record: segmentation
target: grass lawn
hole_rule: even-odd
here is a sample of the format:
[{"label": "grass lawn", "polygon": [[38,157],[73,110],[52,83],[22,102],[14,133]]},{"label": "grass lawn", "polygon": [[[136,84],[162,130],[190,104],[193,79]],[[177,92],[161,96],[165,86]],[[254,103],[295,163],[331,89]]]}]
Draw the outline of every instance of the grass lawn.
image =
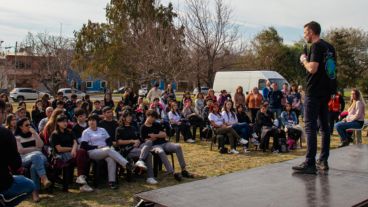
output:
[{"label": "grass lawn", "polygon": [[[188,170],[196,175],[196,179],[186,179],[181,183],[202,179],[213,176],[219,176],[241,170],[253,168],[273,163],[281,162],[299,157],[305,155],[305,146],[301,149],[285,154],[279,154],[265,153],[258,151],[253,151],[247,154],[231,155],[226,155],[220,154],[215,150],[209,151],[209,142],[198,142],[194,144],[181,143],[188,166]],[[140,192],[164,187],[179,184],[171,177],[165,177],[162,172],[159,175],[159,185],[155,186],[146,185],[144,178],[138,178],[134,181],[129,183],[122,179],[120,181],[120,189],[115,191],[105,187],[98,189],[93,193],[80,193],[75,188],[71,189],[69,193],[64,193],[57,189],[51,194],[41,194],[42,201],[37,204],[27,201],[23,202],[20,206],[26,207],[31,206],[58,206],[62,207],[69,206],[132,206],[134,202],[133,194]],[[336,148],[339,142],[336,134],[332,139],[331,148]],[[175,166],[177,171],[179,165],[175,157]],[[367,144],[366,140],[363,141]]]}]

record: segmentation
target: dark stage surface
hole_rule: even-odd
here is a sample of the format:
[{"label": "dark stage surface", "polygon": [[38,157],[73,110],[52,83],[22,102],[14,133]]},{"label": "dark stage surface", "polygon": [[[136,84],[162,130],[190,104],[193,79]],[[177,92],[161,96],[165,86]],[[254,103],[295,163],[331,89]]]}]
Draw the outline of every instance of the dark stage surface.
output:
[{"label": "dark stage surface", "polygon": [[318,206],[333,207],[340,207],[353,206],[364,201],[368,200],[368,145],[355,145],[331,151],[329,163],[330,167],[328,174],[308,175],[293,174],[291,168],[292,165],[298,164],[304,160],[303,158],[238,172],[193,182],[141,193],[136,195],[139,198],[159,204],[159,206],[178,207],[193,207],[197,206],[222,207],[245,206],[264,207],[314,207]]}]

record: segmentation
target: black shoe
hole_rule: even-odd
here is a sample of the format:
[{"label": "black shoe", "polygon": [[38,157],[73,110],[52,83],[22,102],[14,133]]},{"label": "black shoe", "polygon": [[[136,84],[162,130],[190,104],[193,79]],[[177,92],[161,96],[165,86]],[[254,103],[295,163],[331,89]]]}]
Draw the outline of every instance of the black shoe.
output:
[{"label": "black shoe", "polygon": [[321,160],[317,160],[316,165],[316,167],[318,170],[327,171],[329,170],[328,161]]},{"label": "black shoe", "polygon": [[353,138],[349,137],[348,140],[349,143],[353,143],[354,142]]},{"label": "black shoe", "polygon": [[294,166],[292,168],[296,173],[307,174],[316,174],[317,172],[316,166],[314,165],[310,165],[306,162],[301,163],[300,165]]},{"label": "black shoe", "polygon": [[174,173],[174,176],[175,180],[180,181],[178,182],[182,181],[182,177],[181,173]]},{"label": "black shoe", "polygon": [[118,189],[118,184],[117,186],[116,182],[110,182],[109,185],[112,190],[114,190]]},{"label": "black shoe", "polygon": [[186,170],[183,170],[181,174],[183,176],[181,177],[189,178],[193,178],[195,177]]},{"label": "black shoe", "polygon": [[349,145],[349,141],[344,141],[339,144],[341,145],[338,145],[338,148],[341,148]]}]

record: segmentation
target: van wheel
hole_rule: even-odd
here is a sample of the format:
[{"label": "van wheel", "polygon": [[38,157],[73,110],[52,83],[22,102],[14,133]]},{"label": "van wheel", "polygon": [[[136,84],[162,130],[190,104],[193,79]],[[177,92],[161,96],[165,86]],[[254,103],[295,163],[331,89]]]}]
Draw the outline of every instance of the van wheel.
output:
[{"label": "van wheel", "polygon": [[17,102],[21,102],[24,101],[24,97],[22,96],[18,96],[17,98]]}]

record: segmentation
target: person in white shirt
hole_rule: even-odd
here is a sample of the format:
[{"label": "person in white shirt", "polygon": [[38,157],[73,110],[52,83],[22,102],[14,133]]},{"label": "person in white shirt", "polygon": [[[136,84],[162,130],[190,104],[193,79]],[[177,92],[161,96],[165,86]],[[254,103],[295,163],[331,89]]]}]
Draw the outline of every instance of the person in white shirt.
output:
[{"label": "person in white shirt", "polygon": [[[244,145],[244,152],[248,152],[247,146],[248,142],[252,135],[252,130],[250,126],[246,123],[239,123],[236,115],[233,102],[231,100],[227,100],[224,104],[223,110],[221,114],[224,119],[225,126],[229,126],[233,128],[241,137],[239,141],[240,143]],[[256,146],[258,143],[255,138],[252,138],[252,141]]]},{"label": "person in white shirt", "polygon": [[99,118],[97,114],[93,114],[88,117],[88,123],[89,127],[83,131],[81,139],[81,148],[87,150],[89,155],[90,159],[97,160],[101,160],[105,159],[107,163],[108,173],[108,178],[111,189],[117,189],[118,187],[116,183],[116,163],[120,164],[123,168],[129,168],[131,167],[127,160],[110,146],[112,146],[112,139],[104,128],[97,127],[97,121]]},{"label": "person in white shirt", "polygon": [[230,153],[234,154],[238,154],[240,153],[236,150],[237,140],[240,140],[241,138],[234,129],[230,126],[226,125],[224,119],[219,112],[219,107],[217,103],[216,103],[211,106],[210,107],[210,113],[208,117],[208,119],[210,122],[216,134],[221,135],[225,135],[228,137],[231,147]]},{"label": "person in white shirt", "polygon": [[171,105],[171,109],[169,113],[168,114],[169,120],[172,127],[175,131],[176,137],[176,142],[179,142],[181,132],[184,137],[184,141],[188,142],[189,143],[194,143],[193,137],[190,131],[190,125],[189,121],[185,120],[183,120],[181,115],[178,111],[178,106],[176,102],[172,102]]},{"label": "person in white shirt", "polygon": [[150,102],[154,102],[152,101],[156,98],[160,98],[162,94],[162,92],[159,88],[159,84],[157,83],[156,83],[153,88],[151,88],[147,95],[147,100],[148,98]]}]

